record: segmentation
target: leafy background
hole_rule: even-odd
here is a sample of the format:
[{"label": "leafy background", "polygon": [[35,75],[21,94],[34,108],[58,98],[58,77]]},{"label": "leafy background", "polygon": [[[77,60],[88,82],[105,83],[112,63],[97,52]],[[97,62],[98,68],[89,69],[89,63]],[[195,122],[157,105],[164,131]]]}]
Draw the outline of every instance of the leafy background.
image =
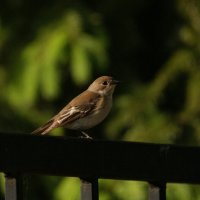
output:
[{"label": "leafy background", "polygon": [[[70,0],[46,1],[2,0],[0,10],[0,132],[17,132],[27,134],[43,123],[59,110],[73,97],[85,89],[92,80],[101,75],[111,75],[122,81],[121,85],[116,89],[112,112],[106,120],[99,126],[90,131],[97,138],[117,140],[193,145],[200,144],[200,49],[200,0],[151,0],[147,1],[143,0],[92,1]],[[71,200],[79,199],[79,180],[75,178],[68,178],[41,176],[30,176],[27,185],[27,199],[34,200],[46,199],[53,200],[63,200],[67,198]],[[126,181],[100,180],[100,200],[132,199],[141,200],[147,199],[147,184],[142,182]],[[200,199],[199,186],[183,184],[169,184],[167,191],[168,199],[175,200]],[[51,134],[63,135],[74,134],[66,130],[59,129]],[[3,174],[0,174],[0,199],[3,199]]]}]

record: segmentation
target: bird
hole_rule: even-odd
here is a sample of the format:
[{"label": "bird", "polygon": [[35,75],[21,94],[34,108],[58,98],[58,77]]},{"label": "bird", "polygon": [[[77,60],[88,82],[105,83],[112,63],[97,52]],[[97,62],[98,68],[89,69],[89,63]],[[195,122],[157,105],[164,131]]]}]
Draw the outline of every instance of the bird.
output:
[{"label": "bird", "polygon": [[71,100],[62,110],[43,125],[32,132],[32,134],[43,135],[47,134],[54,129],[59,127],[63,127],[69,129],[79,131],[83,134],[83,137],[92,139],[85,131],[97,125],[103,121],[109,113],[111,109],[112,105],[112,98],[114,91],[116,87],[119,83],[119,81],[110,76],[101,76],[92,82],[86,90]]}]

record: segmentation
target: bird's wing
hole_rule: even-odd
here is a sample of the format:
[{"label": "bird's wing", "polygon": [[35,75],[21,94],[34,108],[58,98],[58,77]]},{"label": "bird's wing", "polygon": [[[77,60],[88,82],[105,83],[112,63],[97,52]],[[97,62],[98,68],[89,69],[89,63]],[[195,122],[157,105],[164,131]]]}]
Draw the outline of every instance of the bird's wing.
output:
[{"label": "bird's wing", "polygon": [[49,132],[53,129],[59,127],[61,127],[78,119],[82,118],[91,113],[94,111],[98,103],[98,101],[100,97],[98,94],[92,93],[92,95],[91,96],[91,92],[87,91],[82,93],[71,101],[67,106],[66,106],[55,116],[42,126],[32,132],[32,134],[43,135]]},{"label": "bird's wing", "polygon": [[63,125],[70,123],[74,123],[72,122],[81,118],[83,118],[88,115],[92,113],[95,109],[97,104],[97,99],[94,101],[89,101],[86,103],[73,106],[69,107],[68,109],[64,109],[57,115],[56,119],[59,126],[65,126]]}]

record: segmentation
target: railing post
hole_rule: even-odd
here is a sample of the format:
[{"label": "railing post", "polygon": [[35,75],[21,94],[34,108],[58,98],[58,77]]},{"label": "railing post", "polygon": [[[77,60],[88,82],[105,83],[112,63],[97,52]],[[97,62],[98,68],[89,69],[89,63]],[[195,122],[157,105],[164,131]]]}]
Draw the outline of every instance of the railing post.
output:
[{"label": "railing post", "polygon": [[147,199],[152,200],[166,200],[166,183],[149,183],[149,198]]},{"label": "railing post", "polygon": [[23,179],[22,175],[16,175],[6,174],[5,177],[5,200],[23,200]]},{"label": "railing post", "polygon": [[99,199],[98,192],[98,179],[96,178],[94,179],[81,179],[81,200],[97,200]]}]

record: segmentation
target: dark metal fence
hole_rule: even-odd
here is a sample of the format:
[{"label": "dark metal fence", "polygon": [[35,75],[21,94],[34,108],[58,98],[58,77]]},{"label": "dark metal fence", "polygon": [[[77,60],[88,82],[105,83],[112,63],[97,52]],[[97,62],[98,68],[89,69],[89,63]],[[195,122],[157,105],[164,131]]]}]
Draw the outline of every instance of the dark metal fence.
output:
[{"label": "dark metal fence", "polygon": [[93,140],[85,139],[72,139],[59,137],[24,135],[4,134],[0,134],[0,172],[6,173],[5,180],[6,187],[5,200],[23,200],[23,183],[22,185],[23,174],[40,174],[64,176],[79,177],[81,181],[81,200],[98,200],[98,179],[142,180],[149,183],[149,200],[166,200],[166,183],[200,183],[200,162],[198,161],[200,157],[200,147],[191,147],[162,144],[156,144],[129,142]]}]

